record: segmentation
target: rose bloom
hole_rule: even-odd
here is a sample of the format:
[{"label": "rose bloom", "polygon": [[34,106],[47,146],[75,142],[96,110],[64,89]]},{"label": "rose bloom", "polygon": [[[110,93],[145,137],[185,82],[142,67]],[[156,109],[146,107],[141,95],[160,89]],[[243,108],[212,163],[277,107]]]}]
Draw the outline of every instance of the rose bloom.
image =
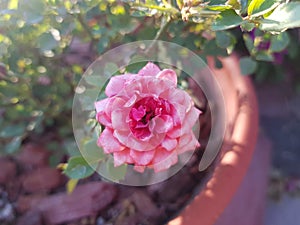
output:
[{"label": "rose bloom", "polygon": [[105,127],[98,140],[98,145],[103,148],[105,154],[113,154],[115,167],[125,164],[133,164],[136,171],[143,172],[146,167],[153,168],[155,172],[163,171],[177,163],[179,154],[192,150],[200,146],[200,145],[193,132],[192,129],[199,117],[200,111],[195,107],[191,97],[184,91],[177,88],[177,75],[173,70],[167,69],[161,70],[153,63],[150,62],[136,74],[127,74],[115,76],[111,78],[105,90],[107,98],[95,103],[97,121]]}]

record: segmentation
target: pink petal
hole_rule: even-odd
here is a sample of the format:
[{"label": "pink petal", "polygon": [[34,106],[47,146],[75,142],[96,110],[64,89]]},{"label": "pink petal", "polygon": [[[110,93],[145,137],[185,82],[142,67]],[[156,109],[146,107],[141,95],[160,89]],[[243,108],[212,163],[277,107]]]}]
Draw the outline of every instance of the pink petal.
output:
[{"label": "pink petal", "polygon": [[131,113],[132,111],[132,116],[134,120],[139,121],[144,117],[146,113],[146,109],[145,107],[141,105],[141,106],[138,107],[140,108],[132,108]]},{"label": "pink petal", "polygon": [[125,100],[121,97],[112,97],[114,98],[110,98],[110,100],[107,105],[105,110],[108,116],[111,116],[112,111],[117,110],[115,109],[119,109],[125,106],[123,105],[126,103],[127,99]]},{"label": "pink petal", "polygon": [[124,107],[130,107],[134,105],[134,104],[137,100],[137,97],[134,93],[129,100],[124,104]]},{"label": "pink petal", "polygon": [[151,138],[146,141],[140,140],[134,137],[135,136],[131,133],[132,132],[115,130],[114,133],[114,135],[120,143],[129,148],[138,151],[149,151],[157,147],[163,140],[165,136],[165,134],[160,134],[152,136]]},{"label": "pink petal", "polygon": [[196,122],[199,118],[199,116],[201,112],[201,111],[194,107],[192,107],[190,111],[187,113],[183,122],[183,126],[182,129],[183,133],[187,133],[188,132],[192,129]]},{"label": "pink petal", "polygon": [[152,62],[148,62],[147,65],[142,68],[138,73],[138,75],[145,76],[156,76],[160,71],[159,67],[153,63]]},{"label": "pink petal", "polygon": [[170,152],[165,150],[162,148],[158,149],[157,150],[153,160],[153,167],[155,172],[159,172],[170,168],[170,167],[178,162],[178,157],[176,152],[174,151]]},{"label": "pink petal", "polygon": [[167,98],[171,104],[175,103],[182,106],[186,109],[186,112],[189,111],[192,106],[192,102],[191,98],[185,91],[178,89],[173,89],[173,90],[169,92],[169,96]]},{"label": "pink petal", "polygon": [[171,150],[175,149],[178,143],[176,139],[172,139],[168,137],[166,137],[162,143],[161,146],[167,150],[167,151],[171,151]]},{"label": "pink petal", "polygon": [[124,74],[126,75],[120,75],[111,77],[110,81],[109,82],[106,87],[105,92],[105,94],[109,97],[111,97],[117,95],[123,88],[130,75]]},{"label": "pink petal", "polygon": [[105,98],[105,99],[98,101],[93,104],[95,104],[96,112],[100,112],[105,110],[106,107],[108,102],[109,102],[109,98]]},{"label": "pink petal", "polygon": [[182,125],[186,116],[186,114],[187,112],[185,107],[179,104],[175,103],[173,103],[172,106],[173,106],[172,109],[173,113],[172,111],[173,116],[172,114],[174,125],[175,126]]},{"label": "pink petal", "polygon": [[106,115],[106,113],[102,111],[103,112],[99,112],[96,114],[96,118],[99,123],[103,125],[111,128],[112,126],[110,118]]},{"label": "pink petal", "polygon": [[175,72],[176,71],[174,71],[170,69],[165,69],[161,71],[155,76],[160,79],[164,79],[169,81],[176,86],[177,84],[177,76]]},{"label": "pink petal", "polygon": [[119,94],[121,96],[123,96],[129,99],[133,96],[139,94],[143,92],[144,84],[145,81],[139,76],[137,75],[132,75],[132,79],[129,80],[131,81],[126,82],[126,83],[123,89]]},{"label": "pink petal", "polygon": [[175,139],[179,137],[183,134],[181,126],[176,126],[178,127],[173,127],[173,129],[168,132],[166,136],[172,139]]},{"label": "pink petal", "polygon": [[105,153],[108,154],[114,152],[116,152],[124,150],[124,146],[121,145],[118,141],[113,135],[113,133],[111,129],[107,128],[105,128],[98,139],[98,140],[97,144],[101,147],[102,147]]},{"label": "pink petal", "polygon": [[152,160],[154,156],[155,152],[155,150],[150,151],[146,151],[142,152],[133,150],[131,148],[130,153],[130,155],[134,161],[136,165],[143,166],[145,166],[149,164]]},{"label": "pink petal", "polygon": [[117,130],[130,132],[130,129],[127,122],[128,116],[130,109],[125,108],[121,108],[121,109],[116,110],[112,112],[111,117],[112,127]]},{"label": "pink petal", "polygon": [[170,89],[175,87],[172,84],[171,86],[169,81],[168,81],[156,78],[152,78],[147,82],[146,87],[148,88],[144,91],[153,95],[159,96],[164,92],[165,92]]},{"label": "pink petal", "polygon": [[179,142],[177,150],[178,154],[184,153],[184,152],[188,151],[192,151],[201,146],[200,145],[200,144],[196,138],[193,132],[191,130],[190,133],[183,135],[179,140]]},{"label": "pink petal", "polygon": [[165,115],[161,115],[163,116],[156,117],[151,120],[150,123],[149,127],[151,132],[160,133],[167,133],[173,126],[173,120],[171,116]]},{"label": "pink petal", "polygon": [[128,148],[124,149],[125,150],[119,152],[115,152],[113,155],[114,159],[114,166],[116,167],[121,165],[125,163],[130,164],[134,163],[133,162],[132,158],[130,156],[130,150]]},{"label": "pink petal", "polygon": [[135,165],[134,167],[134,171],[135,170],[138,172],[143,173],[145,169],[145,166],[139,166]]}]

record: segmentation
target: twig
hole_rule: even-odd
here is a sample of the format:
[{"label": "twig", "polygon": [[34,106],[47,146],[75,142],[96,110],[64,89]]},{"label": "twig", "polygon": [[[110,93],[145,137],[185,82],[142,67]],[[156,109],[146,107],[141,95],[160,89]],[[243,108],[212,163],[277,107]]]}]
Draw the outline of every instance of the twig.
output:
[{"label": "twig", "polygon": [[98,40],[93,36],[93,34],[89,27],[86,23],[82,15],[81,14],[77,14],[76,18],[77,18],[78,21],[83,28],[87,33],[90,38],[92,43],[94,43]]},{"label": "twig", "polygon": [[176,8],[172,7],[163,7],[155,5],[152,5],[140,3],[133,3],[130,5],[134,8],[140,8],[138,7],[142,8],[155,9],[162,12],[167,13],[174,15],[180,15],[179,9],[178,11]]},{"label": "twig", "polygon": [[155,39],[154,37],[153,41],[148,47],[145,51],[147,53],[152,49],[155,43],[155,41],[159,40],[164,32],[167,28],[171,22],[171,21],[170,17],[163,17],[162,20],[160,28],[156,34]]}]

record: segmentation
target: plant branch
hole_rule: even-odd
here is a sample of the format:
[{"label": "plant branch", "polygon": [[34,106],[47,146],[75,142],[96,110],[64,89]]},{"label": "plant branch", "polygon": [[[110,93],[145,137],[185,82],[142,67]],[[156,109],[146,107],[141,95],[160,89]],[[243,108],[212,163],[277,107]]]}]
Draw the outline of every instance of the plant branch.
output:
[{"label": "plant branch", "polygon": [[180,10],[179,12],[176,8],[172,7],[163,7],[155,5],[152,5],[140,3],[132,3],[132,7],[137,8],[139,7],[151,9],[155,9],[162,12],[167,13],[174,15],[180,15]]},{"label": "plant branch", "polygon": [[167,28],[171,22],[171,19],[168,17],[163,17],[162,20],[160,28],[156,34],[155,39],[154,37],[153,41],[146,50],[146,53],[150,51],[153,47],[153,46],[155,43],[155,41],[159,40],[164,32]]},{"label": "plant branch", "polygon": [[86,23],[82,15],[81,14],[77,14],[77,16],[76,17],[78,21],[83,28],[87,33],[93,43],[97,41],[98,40],[94,37],[92,32],[89,27]]}]

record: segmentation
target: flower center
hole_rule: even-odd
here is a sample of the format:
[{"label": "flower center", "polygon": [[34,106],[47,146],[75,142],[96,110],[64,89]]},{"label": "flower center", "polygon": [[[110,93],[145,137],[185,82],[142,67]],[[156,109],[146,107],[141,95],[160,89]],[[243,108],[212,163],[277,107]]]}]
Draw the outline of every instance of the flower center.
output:
[{"label": "flower center", "polygon": [[141,139],[145,139],[151,135],[151,132],[149,128],[150,121],[155,117],[165,115],[170,115],[171,113],[171,107],[170,103],[166,100],[161,98],[149,97],[145,97],[134,104],[129,114],[129,126],[131,130],[131,131],[135,137]]}]

